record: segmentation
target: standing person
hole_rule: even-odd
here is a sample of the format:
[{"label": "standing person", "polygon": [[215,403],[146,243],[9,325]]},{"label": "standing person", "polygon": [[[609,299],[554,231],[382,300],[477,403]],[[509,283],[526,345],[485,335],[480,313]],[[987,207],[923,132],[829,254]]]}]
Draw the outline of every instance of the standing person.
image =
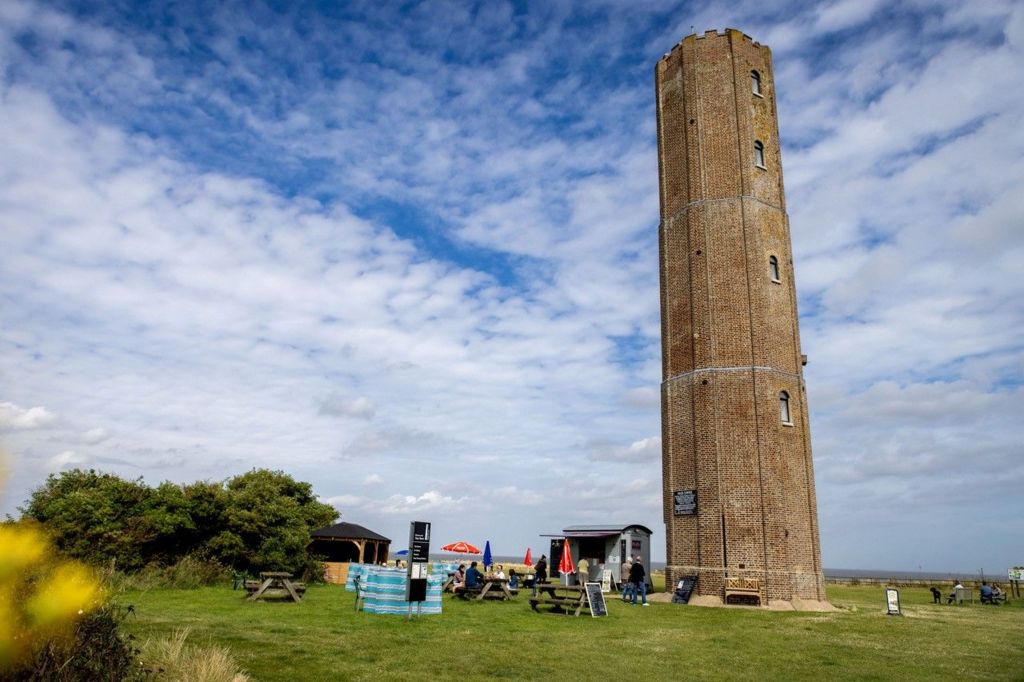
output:
[{"label": "standing person", "polygon": [[589,563],[586,558],[581,557],[577,565],[577,578],[578,584],[583,585],[589,580]]},{"label": "standing person", "polygon": [[632,557],[628,557],[623,563],[620,570],[620,586],[622,593],[622,602],[628,602],[632,590],[632,585],[629,581],[631,567],[632,565]]},{"label": "standing person", "polygon": [[547,565],[546,556],[542,554],[540,559],[535,566],[536,578],[536,583],[542,583],[547,582]]},{"label": "standing person", "polygon": [[631,605],[636,605],[637,592],[639,591],[642,597],[642,606],[649,606],[646,597],[646,579],[645,581],[646,572],[642,564],[640,556],[635,558],[630,571],[629,578],[632,590],[632,594]]}]

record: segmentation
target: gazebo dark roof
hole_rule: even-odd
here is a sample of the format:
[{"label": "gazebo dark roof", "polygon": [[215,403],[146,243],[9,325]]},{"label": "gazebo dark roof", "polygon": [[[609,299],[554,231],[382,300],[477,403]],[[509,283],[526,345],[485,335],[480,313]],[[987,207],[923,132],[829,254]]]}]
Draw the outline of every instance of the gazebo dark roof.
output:
[{"label": "gazebo dark roof", "polygon": [[360,539],[382,541],[390,543],[390,539],[372,531],[364,527],[353,523],[343,522],[315,530],[311,534],[311,538]]}]

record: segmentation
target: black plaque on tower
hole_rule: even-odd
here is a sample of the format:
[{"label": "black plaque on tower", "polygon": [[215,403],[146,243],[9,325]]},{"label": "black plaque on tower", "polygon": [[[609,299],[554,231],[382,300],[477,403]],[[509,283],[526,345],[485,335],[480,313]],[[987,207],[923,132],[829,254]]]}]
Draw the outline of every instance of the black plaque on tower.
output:
[{"label": "black plaque on tower", "polygon": [[692,515],[697,513],[697,490],[690,490],[678,490],[673,493],[674,515]]}]

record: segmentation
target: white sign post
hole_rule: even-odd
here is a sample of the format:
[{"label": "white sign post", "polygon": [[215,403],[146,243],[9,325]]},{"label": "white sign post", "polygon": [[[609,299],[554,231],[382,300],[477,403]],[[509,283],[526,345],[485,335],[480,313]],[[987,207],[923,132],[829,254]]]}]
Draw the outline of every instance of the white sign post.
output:
[{"label": "white sign post", "polygon": [[898,590],[893,588],[887,588],[885,592],[886,596],[887,610],[887,615],[892,615],[901,616],[900,601]]}]

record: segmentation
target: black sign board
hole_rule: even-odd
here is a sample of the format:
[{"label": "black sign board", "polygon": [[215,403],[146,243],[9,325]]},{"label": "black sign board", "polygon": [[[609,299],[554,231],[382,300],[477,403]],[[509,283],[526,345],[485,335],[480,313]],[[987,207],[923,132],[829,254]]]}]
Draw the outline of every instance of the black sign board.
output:
[{"label": "black sign board", "polygon": [[410,549],[410,560],[414,562],[427,563],[429,558],[430,523],[426,522],[411,522]]},{"label": "black sign board", "polygon": [[697,490],[681,490],[673,492],[674,515],[692,515],[697,513]]},{"label": "black sign board", "polygon": [[585,585],[586,593],[592,617],[607,616],[607,606],[601,588],[601,583],[595,582],[587,582]]},{"label": "black sign board", "polygon": [[695,587],[697,579],[696,574],[682,577],[676,589],[672,599],[673,603],[679,603],[688,604],[690,598]]},{"label": "black sign board", "polygon": [[560,578],[559,564],[563,549],[564,538],[557,538],[550,541],[548,564],[548,573],[550,578],[555,579]]},{"label": "black sign board", "polygon": [[427,565],[429,558],[430,522],[410,522],[409,546],[410,550],[410,559],[407,570],[406,602],[422,602],[426,600],[427,582]]}]

